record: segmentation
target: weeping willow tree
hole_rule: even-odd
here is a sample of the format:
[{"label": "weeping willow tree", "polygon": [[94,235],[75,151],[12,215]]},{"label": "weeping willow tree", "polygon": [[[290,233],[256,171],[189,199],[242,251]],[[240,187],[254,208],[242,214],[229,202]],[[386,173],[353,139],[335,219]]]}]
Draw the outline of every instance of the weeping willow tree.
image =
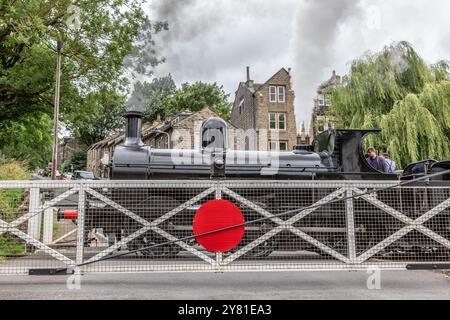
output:
[{"label": "weeping willow tree", "polygon": [[442,159],[450,158],[450,88],[449,63],[444,60],[429,67],[407,42],[398,42],[384,48],[382,52],[376,53],[368,53],[352,62],[349,74],[344,81],[344,85],[331,90],[332,106],[329,113],[334,116],[339,127],[352,128],[383,128],[382,134],[369,137],[366,142],[382,151],[388,151],[400,167],[412,162],[427,158]]}]

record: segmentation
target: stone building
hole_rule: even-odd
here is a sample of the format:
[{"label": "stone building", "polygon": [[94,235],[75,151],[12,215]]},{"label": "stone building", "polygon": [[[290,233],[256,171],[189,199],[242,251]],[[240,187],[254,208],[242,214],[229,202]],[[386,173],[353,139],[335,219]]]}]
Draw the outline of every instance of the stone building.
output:
[{"label": "stone building", "polygon": [[85,149],[86,145],[82,144],[79,142],[73,137],[67,137],[67,136],[63,138],[61,142],[58,146],[58,153],[57,164],[59,169],[63,163],[71,158],[73,151],[77,150],[78,149]]},{"label": "stone building", "polygon": [[311,119],[309,131],[309,135],[311,140],[315,139],[319,133],[333,127],[334,120],[332,116],[327,115],[327,111],[328,111],[331,105],[331,94],[326,90],[342,85],[342,81],[341,76],[337,75],[334,69],[330,78],[326,81],[319,85],[317,89],[317,95],[314,100],[314,106]]},{"label": "stone building", "polygon": [[[196,149],[200,148],[200,128],[204,120],[213,117],[217,117],[217,114],[207,107],[197,112],[183,112],[162,121],[158,115],[156,120],[151,123],[144,123],[142,129],[142,139],[145,144],[158,149],[164,149],[168,148],[175,149]],[[94,144],[88,149],[87,162],[87,168],[95,173],[97,176],[105,178],[109,176],[108,171],[108,167],[103,164],[108,162],[112,157],[115,147],[123,142],[124,138],[123,131],[110,136],[105,139]],[[239,142],[238,135],[233,133],[236,129],[232,124],[227,123],[230,132],[229,137],[229,149],[237,149]]]},{"label": "stone building", "polygon": [[297,140],[297,133],[294,109],[294,92],[291,86],[291,80],[290,69],[282,68],[271,77],[265,83],[255,83],[250,77],[250,70],[247,66],[247,78],[245,82],[240,82],[236,93],[231,115],[231,121],[233,125],[242,130],[241,141],[243,145],[240,149],[251,150],[292,150]]},{"label": "stone building", "polygon": [[301,130],[299,134],[297,136],[297,145],[309,145],[311,141],[308,133],[306,133],[305,125],[303,121],[302,120]]}]

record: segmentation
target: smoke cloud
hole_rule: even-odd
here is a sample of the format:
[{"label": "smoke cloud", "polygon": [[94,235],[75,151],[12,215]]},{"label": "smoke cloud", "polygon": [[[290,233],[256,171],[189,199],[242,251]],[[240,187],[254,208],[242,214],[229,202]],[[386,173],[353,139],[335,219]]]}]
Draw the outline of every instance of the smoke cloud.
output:
[{"label": "smoke cloud", "polygon": [[146,11],[152,19],[167,21],[169,25],[169,31],[160,34],[154,39],[160,46],[157,51],[166,58],[166,62],[156,68],[155,75],[160,76],[171,73],[177,84],[196,81],[215,82],[222,85],[232,100],[240,81],[245,81],[245,66],[251,66],[251,77],[257,82],[263,82],[282,67],[289,67],[289,43],[291,36],[292,21],[296,5],[296,0],[278,0],[277,2],[256,0],[206,0],[152,0]]},{"label": "smoke cloud", "polygon": [[[342,76],[349,72],[349,62],[369,51],[376,52],[395,41],[409,41],[427,63],[433,63],[440,59],[450,60],[450,21],[446,16],[450,9],[450,1],[446,0],[394,0],[280,0],[276,1],[246,0],[151,0],[144,8],[153,21],[168,21],[169,30],[155,36],[157,54],[166,58],[166,63],[156,66],[154,76],[163,76],[171,73],[176,83],[201,81],[222,83],[232,99],[240,81],[245,81],[245,66],[251,66],[251,78],[257,82],[264,82],[282,67],[292,67],[292,71],[296,98],[295,102],[298,130],[303,119],[308,127],[317,87],[331,76],[332,69]],[[401,67],[402,61],[392,61]]]},{"label": "smoke cloud", "polygon": [[296,106],[297,110],[302,110],[302,114],[306,114],[307,118],[301,118],[298,120],[304,120],[307,126],[313,105],[313,99],[315,96],[318,85],[329,77],[336,63],[336,57],[335,46],[340,45],[336,42],[337,36],[340,32],[341,24],[351,17],[359,16],[362,13],[355,0],[336,0],[332,1],[320,0],[302,0],[299,4],[297,9],[293,27],[294,31],[294,35],[291,47],[293,54],[294,69],[293,76],[294,88],[296,95]]}]

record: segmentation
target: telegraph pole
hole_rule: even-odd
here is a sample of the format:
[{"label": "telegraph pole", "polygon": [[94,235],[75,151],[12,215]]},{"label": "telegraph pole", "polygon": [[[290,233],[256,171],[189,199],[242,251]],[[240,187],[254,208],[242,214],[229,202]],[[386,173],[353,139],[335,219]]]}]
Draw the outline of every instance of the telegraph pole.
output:
[{"label": "telegraph pole", "polygon": [[62,41],[58,39],[57,44],[57,59],[55,81],[55,87],[54,108],[53,131],[52,159],[51,176],[52,181],[56,179],[57,164],[58,146],[58,123],[59,115],[60,93],[60,83],[61,61],[61,57]]}]

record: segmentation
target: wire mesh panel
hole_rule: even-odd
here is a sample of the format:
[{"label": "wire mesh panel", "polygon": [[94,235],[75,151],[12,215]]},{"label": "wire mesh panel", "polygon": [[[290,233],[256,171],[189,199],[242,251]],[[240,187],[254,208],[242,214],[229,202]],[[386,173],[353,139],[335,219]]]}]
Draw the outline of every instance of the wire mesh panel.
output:
[{"label": "wire mesh panel", "polygon": [[[104,240],[102,244],[94,248],[85,249],[84,260],[88,264],[83,269],[87,271],[176,271],[209,270],[215,262],[215,256],[201,249],[192,236],[192,223],[195,212],[201,204],[210,199],[214,199],[214,189],[211,185],[174,183],[156,183],[141,185],[123,185],[123,187],[105,188],[91,188],[87,190],[88,196],[88,207],[85,212],[85,231],[99,233]],[[103,203],[92,207],[92,201]],[[148,248],[156,245],[160,245],[153,248]]]},{"label": "wire mesh panel", "polygon": [[[396,182],[321,181],[237,181],[217,180],[185,181],[149,181],[1,182],[0,187],[0,273],[18,273],[48,269],[67,271],[78,270],[85,272],[133,272],[289,270],[350,270],[363,269],[375,265],[380,268],[405,268],[410,265],[450,263],[450,186],[397,186]],[[241,238],[227,250],[212,250],[201,241],[209,235],[195,235],[194,224],[200,210],[219,198],[242,212],[243,224],[234,226],[245,228]],[[212,225],[227,218],[225,209],[220,206],[209,212],[206,221]]]},{"label": "wire mesh panel", "polygon": [[71,220],[59,220],[64,213],[65,208],[71,207],[77,209],[78,205],[78,187],[74,185],[66,185],[62,187],[55,187],[47,183],[42,184],[30,182],[12,182],[8,183],[2,182],[0,186],[0,195],[2,202],[0,209],[0,273],[26,273],[34,269],[57,269],[75,266],[75,256],[70,248],[76,246],[77,242],[76,235],[77,231],[76,216]]}]

